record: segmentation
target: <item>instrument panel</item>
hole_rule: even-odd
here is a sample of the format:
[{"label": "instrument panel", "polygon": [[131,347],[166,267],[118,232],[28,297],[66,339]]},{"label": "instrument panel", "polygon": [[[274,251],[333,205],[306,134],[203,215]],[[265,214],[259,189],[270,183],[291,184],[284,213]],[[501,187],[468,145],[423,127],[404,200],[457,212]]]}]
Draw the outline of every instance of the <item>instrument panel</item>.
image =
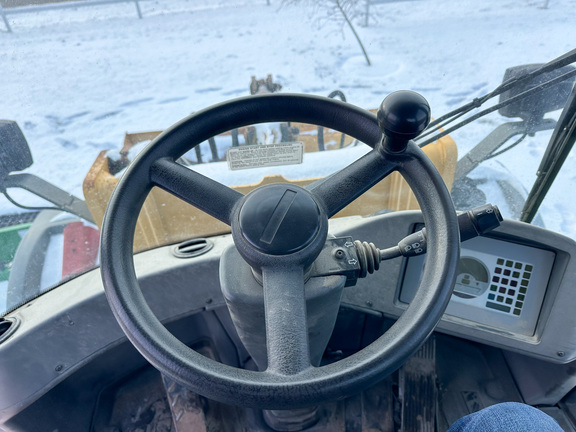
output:
[{"label": "instrument panel", "polygon": [[[551,251],[484,237],[478,237],[461,244],[461,254],[454,291],[445,314],[474,321],[478,323],[493,326],[530,337],[534,334],[551,273],[556,254]],[[400,302],[409,304],[414,296],[424,265],[424,256],[419,256],[407,259],[399,297]]]},{"label": "instrument panel", "polygon": [[[437,331],[498,347],[525,355],[557,363],[566,363],[576,360],[576,299],[573,283],[576,279],[576,242],[568,237],[533,225],[511,220],[504,220],[501,225],[487,236],[474,238],[461,244],[461,255],[453,294],[444,315],[436,327]],[[426,258],[426,254],[420,256],[383,261],[378,272],[358,281],[356,286],[344,290],[342,304],[373,311],[395,318],[410,312],[410,303],[418,288]],[[351,235],[357,239],[368,239],[381,249],[389,247],[424,227],[421,212],[406,211],[383,214],[358,220],[343,221],[333,220],[333,235]]]}]

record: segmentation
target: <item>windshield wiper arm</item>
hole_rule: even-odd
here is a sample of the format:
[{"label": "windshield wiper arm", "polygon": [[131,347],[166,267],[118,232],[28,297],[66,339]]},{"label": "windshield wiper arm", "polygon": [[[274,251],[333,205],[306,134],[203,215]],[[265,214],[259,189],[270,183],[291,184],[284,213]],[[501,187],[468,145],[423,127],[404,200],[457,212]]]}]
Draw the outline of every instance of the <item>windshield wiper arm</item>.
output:
[{"label": "windshield wiper arm", "polygon": [[[511,104],[528,96],[542,91],[560,82],[576,76],[576,68],[575,70],[570,71],[539,85],[534,87],[491,107],[479,112],[475,115],[471,116],[451,127],[428,138],[422,142],[418,142],[419,147],[423,147],[456,130],[482,117],[503,107]],[[423,134],[415,140],[417,141],[422,138]],[[458,117],[462,115],[461,113]]]},{"label": "windshield wiper arm", "polygon": [[[430,123],[424,133],[417,138],[421,140],[437,131],[476,108],[478,108],[490,99],[528,80],[530,80],[542,74],[549,72],[576,62],[576,48],[563,55],[543,65],[537,69],[524,75],[507,80],[491,92],[468,103],[436,119]],[[500,103],[493,109],[483,111],[451,128],[450,131],[457,129],[480,117],[501,107]],[[442,132],[428,139],[424,142],[418,144],[422,147],[447,134]],[[518,99],[525,97],[531,93],[523,92]],[[561,81],[570,77],[571,75],[555,81],[556,82]],[[510,103],[506,100],[506,104]]]},{"label": "windshield wiper arm", "polygon": [[530,223],[533,219],[552,184],[574,145],[576,138],[576,86],[572,92],[566,105],[557,123],[540,165],[537,172],[537,178],[527,197],[524,207],[521,213],[520,220],[524,222]]}]

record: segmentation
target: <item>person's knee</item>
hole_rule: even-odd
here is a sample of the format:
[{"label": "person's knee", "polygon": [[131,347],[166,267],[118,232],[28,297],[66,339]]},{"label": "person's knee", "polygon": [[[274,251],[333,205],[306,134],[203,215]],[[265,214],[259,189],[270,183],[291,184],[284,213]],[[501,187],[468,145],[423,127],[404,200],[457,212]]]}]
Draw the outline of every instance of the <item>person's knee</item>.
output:
[{"label": "person's knee", "polygon": [[556,421],[541,411],[528,405],[514,402],[508,402],[494,405],[460,419],[453,424],[448,432],[457,432],[480,431],[485,432],[502,431],[513,432],[517,431],[528,432],[534,431],[543,432],[562,432],[562,430]]}]

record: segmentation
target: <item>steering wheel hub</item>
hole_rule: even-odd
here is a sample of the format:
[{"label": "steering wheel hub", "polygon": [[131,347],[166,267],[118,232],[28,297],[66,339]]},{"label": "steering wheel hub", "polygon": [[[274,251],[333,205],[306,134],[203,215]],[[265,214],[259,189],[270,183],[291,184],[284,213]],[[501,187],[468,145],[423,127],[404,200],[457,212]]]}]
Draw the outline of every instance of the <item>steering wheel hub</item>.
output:
[{"label": "steering wheel hub", "polygon": [[239,212],[239,228],[244,239],[261,252],[274,255],[285,255],[302,250],[314,240],[320,231],[321,223],[321,215],[320,208],[310,194],[300,187],[284,184],[271,184],[256,190],[247,196]]}]

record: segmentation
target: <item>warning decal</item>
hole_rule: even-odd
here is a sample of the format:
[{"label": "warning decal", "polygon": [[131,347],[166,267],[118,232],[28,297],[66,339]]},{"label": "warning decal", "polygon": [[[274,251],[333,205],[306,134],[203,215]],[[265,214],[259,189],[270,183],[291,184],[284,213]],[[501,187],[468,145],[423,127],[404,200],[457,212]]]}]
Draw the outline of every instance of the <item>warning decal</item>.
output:
[{"label": "warning decal", "polygon": [[239,170],[263,167],[300,164],[303,162],[303,142],[292,142],[290,143],[283,143],[263,145],[251,145],[239,147],[234,147],[227,150],[227,159],[229,170]]}]

